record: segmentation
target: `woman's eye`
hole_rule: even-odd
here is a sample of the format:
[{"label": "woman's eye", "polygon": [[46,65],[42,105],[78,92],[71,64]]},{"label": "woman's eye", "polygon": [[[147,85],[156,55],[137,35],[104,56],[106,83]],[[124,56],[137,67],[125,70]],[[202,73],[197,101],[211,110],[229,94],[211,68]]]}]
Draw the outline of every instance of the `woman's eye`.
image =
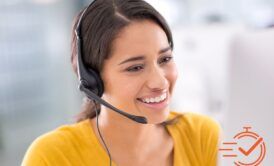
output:
[{"label": "woman's eye", "polygon": [[167,63],[172,60],[173,57],[172,56],[168,56],[163,58],[159,61],[160,64],[165,63]]},{"label": "woman's eye", "polygon": [[135,72],[139,71],[143,69],[143,66],[134,66],[132,67],[131,67],[127,69],[126,70],[130,72]]}]

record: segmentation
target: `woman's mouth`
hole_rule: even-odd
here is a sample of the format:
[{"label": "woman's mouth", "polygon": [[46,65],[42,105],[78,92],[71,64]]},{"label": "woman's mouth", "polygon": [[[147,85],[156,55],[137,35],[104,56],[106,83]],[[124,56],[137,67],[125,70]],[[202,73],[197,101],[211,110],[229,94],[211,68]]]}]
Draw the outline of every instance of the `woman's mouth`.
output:
[{"label": "woman's mouth", "polygon": [[168,104],[168,97],[167,93],[165,93],[161,95],[156,97],[144,98],[139,98],[137,99],[140,103],[146,107],[153,108],[151,109],[156,109],[160,110],[165,108]]}]

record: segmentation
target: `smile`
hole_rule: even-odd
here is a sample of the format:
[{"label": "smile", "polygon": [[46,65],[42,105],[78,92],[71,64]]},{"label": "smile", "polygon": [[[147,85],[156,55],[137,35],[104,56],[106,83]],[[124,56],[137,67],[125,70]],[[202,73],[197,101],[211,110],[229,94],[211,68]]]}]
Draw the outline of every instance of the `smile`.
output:
[{"label": "smile", "polygon": [[168,105],[169,104],[168,100],[168,96],[167,93],[165,93],[161,95],[156,97],[150,98],[151,97],[147,98],[138,98],[137,100],[144,106],[151,109],[156,110],[161,110],[165,109]]},{"label": "smile", "polygon": [[153,98],[141,98],[140,100],[145,103],[158,103],[166,99],[167,95],[165,92],[164,94],[163,94],[160,96]]}]

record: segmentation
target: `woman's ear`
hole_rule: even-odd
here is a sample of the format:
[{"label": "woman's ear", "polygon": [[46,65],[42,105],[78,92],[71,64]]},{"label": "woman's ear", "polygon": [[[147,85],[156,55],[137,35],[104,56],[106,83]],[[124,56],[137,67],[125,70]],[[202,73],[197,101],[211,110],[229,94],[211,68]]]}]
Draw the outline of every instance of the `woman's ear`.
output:
[{"label": "woman's ear", "polygon": [[77,67],[77,55],[75,54],[74,53],[71,57],[71,62],[72,68],[75,73],[77,76],[78,78]]}]

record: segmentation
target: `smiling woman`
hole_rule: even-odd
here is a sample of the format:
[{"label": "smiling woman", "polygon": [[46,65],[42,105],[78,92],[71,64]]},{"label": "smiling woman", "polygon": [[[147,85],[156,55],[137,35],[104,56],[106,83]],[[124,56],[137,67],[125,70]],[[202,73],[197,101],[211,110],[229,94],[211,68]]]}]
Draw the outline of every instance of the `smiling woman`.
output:
[{"label": "smiling woman", "polygon": [[[104,81],[105,90],[102,98],[117,106],[123,110],[128,110],[132,114],[141,115],[147,118],[149,123],[157,124],[166,120],[169,114],[168,104],[177,78],[177,72],[175,64],[171,57],[172,57],[172,51],[169,45],[165,32],[155,22],[148,20],[138,20],[131,23],[120,32],[119,37],[114,40],[113,47],[113,51],[111,57],[104,62],[104,67],[101,72],[101,76]],[[160,97],[164,97],[165,100],[157,101]],[[121,118],[121,116],[114,114],[117,118]],[[114,118],[110,116],[110,120]],[[105,109],[103,106],[102,111]]]},{"label": "smiling woman", "polygon": [[[72,48],[72,65],[81,82],[80,86],[91,91],[86,92],[87,98],[83,110],[78,116],[77,123],[63,126],[36,139],[28,150],[23,161],[22,165],[95,165],[144,166],[148,165],[167,166],[173,165],[177,166],[184,165],[198,166],[203,165],[216,165],[217,159],[217,147],[219,136],[219,129],[218,124],[208,117],[189,113],[178,113],[170,110],[170,104],[177,77],[177,71],[172,52],[173,48],[172,34],[165,20],[154,8],[144,1],[140,0],[96,0],[80,13],[76,19],[73,31],[81,32],[81,36],[73,33]],[[101,81],[95,89],[101,89],[96,91],[82,82],[82,74],[81,57],[84,65],[88,68],[89,74],[94,73],[91,77],[96,77],[95,81]],[[147,124],[141,124],[116,112],[110,107],[102,104],[101,100],[105,101],[128,114],[143,117],[147,120]],[[100,100],[93,97],[88,94],[96,94]]]}]

